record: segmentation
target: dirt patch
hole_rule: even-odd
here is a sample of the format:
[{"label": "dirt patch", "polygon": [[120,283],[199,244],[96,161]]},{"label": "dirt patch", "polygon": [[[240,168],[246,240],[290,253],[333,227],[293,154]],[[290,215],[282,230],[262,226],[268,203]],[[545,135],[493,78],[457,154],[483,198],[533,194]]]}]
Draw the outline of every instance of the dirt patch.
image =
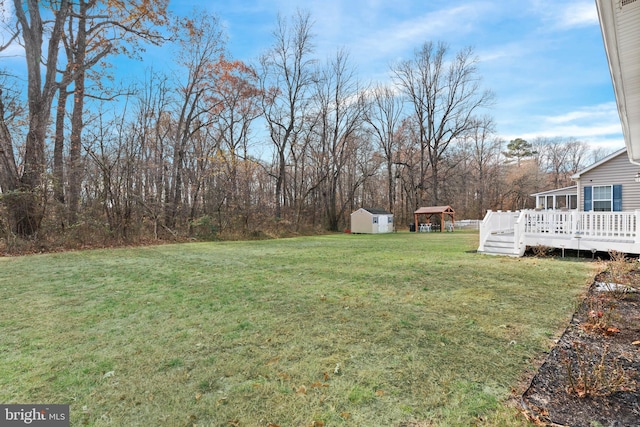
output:
[{"label": "dirt patch", "polygon": [[[608,273],[602,273],[597,276],[586,297],[574,315],[570,324],[537,373],[521,398],[526,416],[539,425],[555,425],[577,427],[618,426],[640,426],[640,292],[624,292],[625,288],[615,288],[608,285]],[[635,279],[640,277],[639,272],[635,272]]]}]

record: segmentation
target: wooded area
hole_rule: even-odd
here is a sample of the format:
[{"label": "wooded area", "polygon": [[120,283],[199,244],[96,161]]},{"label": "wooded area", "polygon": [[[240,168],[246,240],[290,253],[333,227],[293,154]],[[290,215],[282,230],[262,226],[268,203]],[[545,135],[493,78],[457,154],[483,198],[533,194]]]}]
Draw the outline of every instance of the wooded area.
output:
[{"label": "wooded area", "polygon": [[[532,207],[531,193],[572,184],[569,176],[604,153],[593,151],[583,141],[561,138],[502,141],[489,112],[495,97],[482,85],[473,48],[452,52],[445,42],[427,42],[416,48],[414,57],[390,66],[390,82],[363,82],[350,62],[349,53],[339,48],[331,58],[317,58],[311,16],[303,12],[275,21],[271,47],[253,64],[235,60],[226,49],[224,32],[217,17],[198,11],[189,18],[169,16],[166,1],[60,0],[47,2],[13,0],[17,22],[4,23],[13,36],[0,42],[0,51],[21,45],[29,75],[19,76],[0,70],[0,235],[8,247],[28,240],[46,247],[69,247],[180,238],[253,238],[347,228],[350,212],[360,207],[382,207],[394,212],[397,229],[407,227],[417,206],[453,205],[459,219],[482,218],[487,209],[514,209]],[[145,61],[144,44],[163,44],[173,71],[149,68],[144,76],[131,75],[128,81],[116,80],[117,56],[126,55]]]}]

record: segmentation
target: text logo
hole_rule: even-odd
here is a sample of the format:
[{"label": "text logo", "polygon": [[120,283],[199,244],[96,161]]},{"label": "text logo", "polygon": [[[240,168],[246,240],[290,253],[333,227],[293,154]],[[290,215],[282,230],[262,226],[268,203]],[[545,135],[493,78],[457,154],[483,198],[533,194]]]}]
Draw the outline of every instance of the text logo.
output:
[{"label": "text logo", "polygon": [[0,405],[0,427],[13,427],[22,426],[45,427],[69,427],[69,405],[21,404]]}]

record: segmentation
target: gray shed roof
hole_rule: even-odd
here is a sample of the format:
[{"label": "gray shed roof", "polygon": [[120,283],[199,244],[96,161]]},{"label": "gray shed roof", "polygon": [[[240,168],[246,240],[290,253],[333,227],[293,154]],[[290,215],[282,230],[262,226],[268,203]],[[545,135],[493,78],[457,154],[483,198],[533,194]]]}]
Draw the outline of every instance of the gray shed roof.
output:
[{"label": "gray shed roof", "polygon": [[372,214],[377,215],[392,215],[392,213],[384,209],[378,208],[361,208]]}]

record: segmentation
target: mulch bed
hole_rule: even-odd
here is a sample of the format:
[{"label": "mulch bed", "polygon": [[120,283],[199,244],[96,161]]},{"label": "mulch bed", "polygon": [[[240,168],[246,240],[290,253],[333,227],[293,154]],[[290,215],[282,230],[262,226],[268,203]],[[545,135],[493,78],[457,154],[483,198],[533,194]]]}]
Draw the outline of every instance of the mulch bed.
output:
[{"label": "mulch bed", "polygon": [[[532,380],[530,385],[522,396],[522,404],[526,417],[538,425],[584,427],[640,426],[640,292],[619,293],[617,298],[612,298],[611,292],[601,291],[602,283],[607,283],[607,273],[601,273],[596,278],[587,296],[574,315],[569,325]],[[573,376],[573,387],[570,380]]]}]

